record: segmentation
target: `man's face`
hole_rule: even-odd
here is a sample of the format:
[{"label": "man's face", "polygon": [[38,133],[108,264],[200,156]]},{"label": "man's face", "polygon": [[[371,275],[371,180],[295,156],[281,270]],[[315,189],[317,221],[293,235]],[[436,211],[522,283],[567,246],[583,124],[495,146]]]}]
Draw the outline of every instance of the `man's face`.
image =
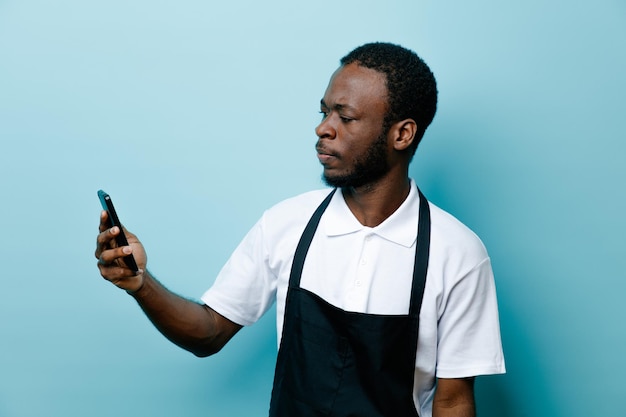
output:
[{"label": "man's face", "polygon": [[388,108],[387,90],[384,75],[374,70],[352,63],[338,69],[333,75],[321,102],[322,121],[315,130],[319,138],[316,147],[320,163],[324,166],[323,177],[328,185],[336,187],[358,187],[372,183],[381,178],[389,171],[387,156],[389,149],[387,133],[384,129],[384,123]]}]

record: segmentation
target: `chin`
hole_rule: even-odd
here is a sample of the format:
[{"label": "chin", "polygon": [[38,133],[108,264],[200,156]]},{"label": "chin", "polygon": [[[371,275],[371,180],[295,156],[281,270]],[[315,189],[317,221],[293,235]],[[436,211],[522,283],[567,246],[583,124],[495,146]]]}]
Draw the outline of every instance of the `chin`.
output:
[{"label": "chin", "polygon": [[322,179],[326,185],[331,187],[338,188],[357,187],[362,185],[360,181],[352,175],[336,175],[332,176],[332,175],[323,174]]}]

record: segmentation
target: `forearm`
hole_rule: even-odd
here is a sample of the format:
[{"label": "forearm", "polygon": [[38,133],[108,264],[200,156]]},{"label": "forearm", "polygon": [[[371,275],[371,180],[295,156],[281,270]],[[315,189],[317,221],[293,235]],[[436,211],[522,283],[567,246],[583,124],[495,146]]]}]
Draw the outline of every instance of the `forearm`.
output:
[{"label": "forearm", "polygon": [[240,326],[228,321],[206,306],[184,298],[173,293],[167,289],[147,272],[145,272],[142,286],[136,291],[131,293],[150,320],[163,335],[178,346],[191,352],[197,356],[208,356],[218,352],[235,333],[239,330]]},{"label": "forearm", "polygon": [[475,407],[473,403],[469,404],[460,404],[452,405],[438,404],[434,402],[433,405],[433,417],[476,417]]},{"label": "forearm", "polygon": [[437,386],[433,402],[433,417],[476,417],[474,394],[474,378],[460,378],[458,379],[438,379]]}]

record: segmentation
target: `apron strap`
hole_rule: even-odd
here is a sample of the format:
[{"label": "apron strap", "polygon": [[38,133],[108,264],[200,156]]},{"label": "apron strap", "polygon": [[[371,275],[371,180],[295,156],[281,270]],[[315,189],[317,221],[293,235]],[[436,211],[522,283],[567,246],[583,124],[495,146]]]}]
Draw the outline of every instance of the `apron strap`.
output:
[{"label": "apron strap", "polygon": [[325,211],[337,189],[334,188],[315,211],[305,228],[297,246],[295,253],[290,275],[289,284],[292,287],[300,287],[300,282],[303,268],[308,249],[311,243],[323,213]]},{"label": "apron strap", "polygon": [[419,199],[419,215],[418,232],[415,256],[415,264],[413,274],[413,280],[412,285],[410,307],[409,314],[412,316],[419,316],[425,287],[428,266],[429,254],[431,225],[429,203],[418,187]]}]

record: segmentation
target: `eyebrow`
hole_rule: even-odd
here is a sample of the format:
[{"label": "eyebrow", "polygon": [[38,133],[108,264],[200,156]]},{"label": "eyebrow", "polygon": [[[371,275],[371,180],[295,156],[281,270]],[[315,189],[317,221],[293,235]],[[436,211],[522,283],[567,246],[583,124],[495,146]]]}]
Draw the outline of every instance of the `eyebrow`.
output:
[{"label": "eyebrow", "polygon": [[328,106],[324,99],[320,99],[320,105],[325,108],[329,108],[336,110],[355,110],[355,108],[351,106],[346,104],[342,104],[338,103],[331,107]]}]

